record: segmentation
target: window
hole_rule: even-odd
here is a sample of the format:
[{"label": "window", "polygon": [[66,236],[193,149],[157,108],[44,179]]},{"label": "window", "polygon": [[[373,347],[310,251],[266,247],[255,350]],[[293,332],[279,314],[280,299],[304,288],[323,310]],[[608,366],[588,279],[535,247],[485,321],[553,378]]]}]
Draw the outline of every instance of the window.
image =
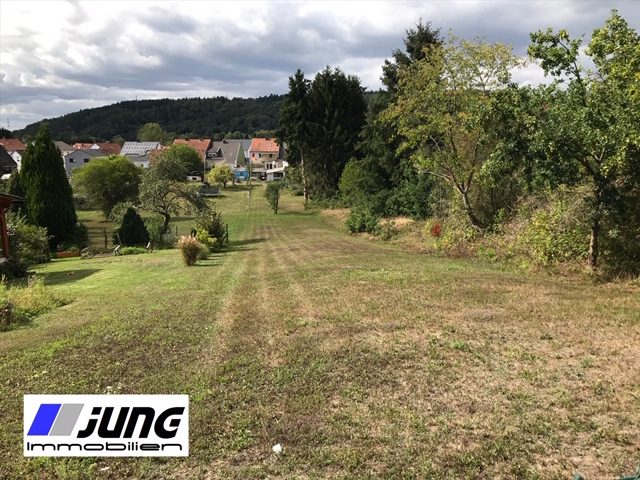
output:
[{"label": "window", "polygon": [[69,163],[75,163],[75,159],[71,158],[68,159]]},{"label": "window", "polygon": [[88,158],[84,158],[84,163],[88,163],[90,159]]}]

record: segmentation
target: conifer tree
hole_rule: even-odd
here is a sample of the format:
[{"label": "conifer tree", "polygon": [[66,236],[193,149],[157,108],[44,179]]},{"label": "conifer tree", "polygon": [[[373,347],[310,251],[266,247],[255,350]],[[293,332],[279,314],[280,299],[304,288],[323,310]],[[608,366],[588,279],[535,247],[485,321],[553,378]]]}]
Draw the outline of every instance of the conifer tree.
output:
[{"label": "conifer tree", "polygon": [[121,225],[118,231],[118,236],[121,244],[125,246],[138,246],[147,244],[149,240],[149,235],[143,220],[138,213],[131,207],[127,209],[122,221]]},{"label": "conifer tree", "polygon": [[48,127],[44,124],[40,129],[34,142],[28,145],[22,164],[21,181],[24,192],[25,204],[29,220],[32,224],[47,228],[48,233],[51,237],[51,247],[56,247],[59,243],[73,239],[77,219],[72,196],[72,190],[66,175],[60,151],[51,140]]}]

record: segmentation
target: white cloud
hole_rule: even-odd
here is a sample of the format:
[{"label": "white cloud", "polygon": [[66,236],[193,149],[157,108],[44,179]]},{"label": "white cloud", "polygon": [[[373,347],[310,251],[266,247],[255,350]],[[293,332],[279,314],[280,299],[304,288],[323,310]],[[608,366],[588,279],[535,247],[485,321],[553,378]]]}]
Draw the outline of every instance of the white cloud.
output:
[{"label": "white cloud", "polygon": [[[525,55],[529,32],[549,26],[568,28],[573,35],[589,32],[604,21],[614,4],[636,29],[640,16],[640,6],[632,2],[550,2],[444,1],[402,2],[383,1],[324,2],[112,1],[61,2],[57,1],[4,1],[0,3],[0,125],[5,126],[9,118],[12,128],[21,128],[25,124],[77,110],[135,98],[202,96],[254,96],[286,92],[288,76],[300,67],[310,76],[327,65],[339,66],[347,73],[358,75],[364,86],[374,90],[380,87],[381,65],[394,49],[401,48],[405,30],[415,25],[420,17],[445,33],[451,28],[462,37],[486,36],[490,40],[511,43],[518,54]],[[513,75],[517,81],[534,84],[545,80],[539,68],[531,65]]]}]

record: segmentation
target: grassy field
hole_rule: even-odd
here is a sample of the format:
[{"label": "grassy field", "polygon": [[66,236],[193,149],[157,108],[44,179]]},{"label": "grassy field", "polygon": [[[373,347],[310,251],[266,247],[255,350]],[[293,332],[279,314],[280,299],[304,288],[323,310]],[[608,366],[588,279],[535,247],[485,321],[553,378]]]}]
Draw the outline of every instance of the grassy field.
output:
[{"label": "grassy field", "polygon": [[[246,191],[236,191],[217,201],[231,227],[231,248],[192,268],[183,267],[175,249],[136,256],[56,260],[39,270],[49,288],[69,302],[17,330],[0,333],[0,478],[254,478],[275,477],[330,478],[569,479],[577,472],[590,479],[612,479],[633,472],[640,461],[640,288],[629,284],[593,284],[588,279],[526,274],[495,264],[420,255],[386,243],[347,235],[322,214],[303,210],[298,198],[284,197],[279,215],[269,213],[258,190],[249,210]],[[191,456],[187,459],[23,459],[22,454],[22,395],[26,393],[188,393],[191,401]],[[284,445],[284,454],[276,458],[270,448],[277,443]]]}]

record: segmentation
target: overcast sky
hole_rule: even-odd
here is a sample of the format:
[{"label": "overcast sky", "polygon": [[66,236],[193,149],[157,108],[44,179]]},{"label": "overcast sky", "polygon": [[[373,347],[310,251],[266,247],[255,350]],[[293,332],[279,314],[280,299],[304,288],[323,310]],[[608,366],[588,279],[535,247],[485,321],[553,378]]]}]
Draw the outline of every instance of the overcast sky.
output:
[{"label": "overcast sky", "polygon": [[[640,1],[499,1],[347,2],[298,2],[134,1],[57,1],[0,0],[0,126],[16,129],[40,119],[129,99],[206,96],[248,97],[287,92],[287,78],[299,67],[310,77],[326,65],[340,66],[347,73],[358,75],[365,87],[374,90],[380,87],[381,65],[394,49],[401,47],[405,30],[415,25],[420,18],[446,33],[450,28],[460,37],[484,36],[489,40],[512,44],[516,53],[525,56],[529,32],[548,27],[565,28],[573,35],[588,34],[605,21],[611,8],[617,8],[634,28],[639,29]],[[537,83],[544,77],[538,68],[531,66],[514,76],[518,81]]]}]

